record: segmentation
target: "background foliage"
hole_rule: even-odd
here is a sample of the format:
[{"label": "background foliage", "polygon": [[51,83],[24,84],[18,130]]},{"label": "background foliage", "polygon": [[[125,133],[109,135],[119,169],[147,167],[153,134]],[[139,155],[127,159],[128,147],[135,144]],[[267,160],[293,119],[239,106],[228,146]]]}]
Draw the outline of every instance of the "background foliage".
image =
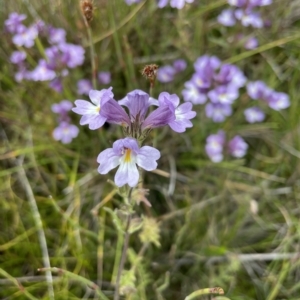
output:
[{"label": "background foliage", "polygon": [[[273,22],[270,28],[254,31],[261,41],[258,49],[246,51],[238,44],[228,42],[228,37],[244,29],[236,27],[227,29],[216,22],[216,17],[226,5],[226,1],[200,0],[182,10],[169,8],[158,9],[152,0],[129,6],[121,0],[94,0],[96,8],[92,28],[99,70],[111,70],[113,88],[116,99],[121,99],[128,92],[137,88],[148,91],[150,85],[139,72],[146,63],[167,64],[177,58],[185,58],[189,67],[170,84],[157,83],[154,90],[155,98],[162,90],[180,95],[184,84],[191,76],[195,59],[204,54],[216,55],[224,61],[236,63],[251,80],[262,80],[274,88],[290,95],[291,107],[281,112],[270,112],[265,123],[253,125],[244,123],[242,116],[243,99],[239,100],[232,117],[222,124],[215,124],[205,117],[203,105],[194,107],[198,114],[193,121],[194,126],[181,136],[166,129],[159,137],[157,145],[162,154],[158,170],[146,175],[145,187],[150,188],[151,209],[141,204],[137,209],[137,214],[155,218],[160,226],[160,247],[148,246],[135,270],[135,292],[125,299],[182,299],[195,290],[208,287],[221,286],[229,299],[299,299],[300,285],[299,251],[300,140],[298,96],[300,75],[299,0],[276,0],[262,11]],[[35,222],[26,194],[26,177],[35,197],[42,220],[52,266],[64,269],[99,284],[102,278],[102,291],[110,298],[112,294],[111,278],[120,237],[110,214],[101,208],[96,215],[90,211],[112,191],[112,185],[106,182],[112,175],[98,175],[96,158],[100,151],[110,146],[121,133],[113,126],[94,131],[81,126],[79,136],[67,145],[54,141],[51,134],[56,124],[56,117],[51,111],[51,105],[65,99],[72,101],[79,98],[76,91],[76,80],[92,77],[86,29],[76,0],[4,1],[0,3],[0,21],[2,25],[10,12],[26,13],[28,20],[42,19],[48,24],[66,29],[68,41],[84,45],[86,52],[85,64],[71,71],[64,81],[64,90],[61,95],[49,88],[47,83],[27,81],[16,83],[13,78],[14,68],[8,61],[14,47],[8,34],[2,34],[0,50],[0,99],[1,103],[0,120],[1,145],[0,160],[0,229],[0,299],[47,299],[47,286],[43,273],[37,271],[43,264]],[[222,128],[230,135],[239,134],[248,142],[249,150],[246,158],[235,160],[228,158],[217,164],[210,162],[204,148],[206,136]],[[71,276],[53,273],[56,299],[97,299],[92,288]],[[142,246],[136,232],[130,237],[130,249],[126,269],[133,265]],[[120,198],[115,195],[108,198],[105,206],[112,209],[120,205]],[[78,124],[79,116],[72,114],[73,123]],[[99,267],[103,262],[103,274],[99,273]],[[257,258],[246,254],[263,254]]]}]

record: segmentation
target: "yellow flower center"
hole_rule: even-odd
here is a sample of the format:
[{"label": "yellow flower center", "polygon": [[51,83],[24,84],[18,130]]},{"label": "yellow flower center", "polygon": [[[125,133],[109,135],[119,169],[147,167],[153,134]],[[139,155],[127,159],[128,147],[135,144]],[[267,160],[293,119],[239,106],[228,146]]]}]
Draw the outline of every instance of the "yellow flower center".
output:
[{"label": "yellow flower center", "polygon": [[125,152],[125,157],[124,161],[126,162],[130,162],[131,160],[131,149],[126,149]]}]

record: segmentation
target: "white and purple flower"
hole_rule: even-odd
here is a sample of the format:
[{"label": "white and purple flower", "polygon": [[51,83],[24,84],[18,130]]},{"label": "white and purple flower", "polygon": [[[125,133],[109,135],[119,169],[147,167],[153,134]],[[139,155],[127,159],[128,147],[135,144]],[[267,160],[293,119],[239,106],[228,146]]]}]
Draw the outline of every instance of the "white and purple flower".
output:
[{"label": "white and purple flower", "polygon": [[78,127],[68,122],[62,122],[54,129],[53,134],[53,138],[58,141],[61,141],[63,144],[67,144],[71,142],[74,137],[75,139],[78,135],[79,131]]},{"label": "white and purple flower", "polygon": [[120,139],[113,143],[113,148],[106,149],[99,154],[97,161],[100,165],[98,168],[98,172],[101,174],[107,174],[111,170],[119,166],[114,178],[116,186],[120,187],[127,184],[131,187],[135,187],[138,183],[139,177],[139,173],[137,165],[142,168],[148,171],[151,171],[157,168],[157,164],[156,160],[160,159],[160,152],[156,149],[152,147],[148,146],[144,146],[139,148],[137,141],[135,139],[126,137],[128,138]]}]

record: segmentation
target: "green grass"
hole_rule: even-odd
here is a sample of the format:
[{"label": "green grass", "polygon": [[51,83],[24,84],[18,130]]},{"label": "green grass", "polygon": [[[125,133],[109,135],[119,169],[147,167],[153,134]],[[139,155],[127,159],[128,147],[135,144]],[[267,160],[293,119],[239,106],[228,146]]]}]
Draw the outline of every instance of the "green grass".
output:
[{"label": "green grass", "polygon": [[[181,134],[165,130],[158,131],[157,147],[162,154],[157,171],[145,174],[145,188],[151,190],[148,199],[153,207],[137,206],[134,217],[137,227],[142,216],[153,217],[159,224],[160,246],[140,242],[140,229],[131,234],[125,270],[129,271],[123,278],[123,285],[135,292],[121,299],[182,299],[198,289],[221,287],[230,300],[251,300],[300,299],[299,260],[294,254],[299,252],[300,218],[300,165],[299,114],[300,50],[299,21],[296,12],[300,7],[297,1],[275,0],[271,6],[261,10],[272,22],[272,27],[261,30],[242,29],[249,34],[256,32],[260,40],[259,48],[247,52],[237,44],[228,44],[228,37],[242,30],[237,27],[227,29],[216,24],[216,17],[227,1],[195,0],[197,4],[178,11],[170,8],[156,9],[153,0],[149,0],[128,7],[123,0],[104,1],[95,0],[96,9],[92,29],[98,69],[112,71],[112,85],[116,99],[121,99],[127,92],[137,88],[149,91],[149,84],[139,73],[145,63],[156,63],[162,66],[177,58],[185,58],[189,68],[169,84],[156,84],[154,91],[155,98],[162,90],[180,95],[184,85],[193,72],[193,63],[197,57],[206,53],[237,64],[251,80],[262,80],[279,91],[289,93],[292,107],[280,112],[270,111],[264,124],[248,125],[243,119],[243,109],[248,103],[239,99],[235,105],[235,113],[223,123],[215,124],[205,117],[204,106],[195,106],[198,115],[193,121],[194,127]],[[40,233],[28,196],[28,189],[32,191],[40,214],[51,266],[63,271],[52,272],[55,299],[112,299],[114,290],[113,280],[115,259],[120,259],[123,237],[117,225],[125,218],[122,211],[122,199],[107,180],[113,180],[113,172],[103,176],[97,173],[96,156],[121,136],[121,131],[115,126],[95,131],[80,126],[80,136],[67,146],[53,140],[51,134],[56,125],[56,117],[51,111],[51,105],[65,99],[73,101],[79,98],[76,91],[77,79],[92,77],[87,35],[77,2],[73,0],[16,1],[0,1],[0,20],[2,25],[10,12],[15,11],[27,14],[27,24],[39,17],[49,24],[67,30],[67,41],[86,46],[85,64],[71,71],[64,81],[64,93],[60,94],[51,90],[45,82],[14,82],[14,65],[9,63],[9,57],[14,48],[9,34],[3,34],[0,49],[0,144],[0,299],[50,299],[45,273],[37,270],[44,267],[39,237]],[[218,165],[209,161],[204,149],[206,136],[223,128],[230,137],[240,133],[250,146],[245,159],[234,160],[228,157]],[[29,50],[34,66],[40,56],[38,47]],[[203,295],[198,299],[221,299],[214,295]],[[79,115],[72,114],[73,124],[79,124]],[[90,211],[105,199],[94,215]],[[259,253],[261,259],[246,256]],[[150,238],[155,233],[148,228]]]}]

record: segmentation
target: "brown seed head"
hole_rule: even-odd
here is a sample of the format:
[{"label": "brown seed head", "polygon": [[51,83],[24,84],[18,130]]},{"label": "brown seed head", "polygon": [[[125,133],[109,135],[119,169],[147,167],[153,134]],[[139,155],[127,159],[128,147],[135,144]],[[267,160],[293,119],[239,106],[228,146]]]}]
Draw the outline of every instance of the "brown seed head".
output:
[{"label": "brown seed head", "polygon": [[80,0],[80,5],[82,13],[88,24],[92,21],[93,17],[93,13],[94,9],[93,0]]},{"label": "brown seed head", "polygon": [[154,64],[149,64],[151,65],[146,65],[141,72],[144,77],[151,81],[154,81],[156,78],[158,67],[158,65]]}]

